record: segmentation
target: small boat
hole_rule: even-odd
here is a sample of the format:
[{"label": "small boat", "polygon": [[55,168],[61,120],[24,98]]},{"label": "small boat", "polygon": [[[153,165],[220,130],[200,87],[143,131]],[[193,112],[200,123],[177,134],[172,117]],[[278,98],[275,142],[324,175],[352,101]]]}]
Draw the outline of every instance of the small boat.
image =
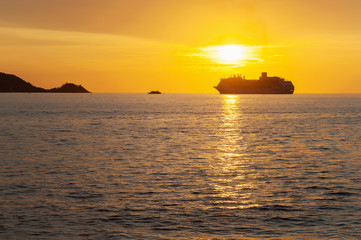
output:
[{"label": "small boat", "polygon": [[159,91],[152,91],[148,92],[148,94],[161,94],[161,92]]}]

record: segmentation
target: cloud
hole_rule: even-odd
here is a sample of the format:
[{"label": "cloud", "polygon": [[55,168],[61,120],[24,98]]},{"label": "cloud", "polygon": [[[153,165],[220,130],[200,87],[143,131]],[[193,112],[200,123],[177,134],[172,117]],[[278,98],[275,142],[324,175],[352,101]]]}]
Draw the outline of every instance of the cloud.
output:
[{"label": "cloud", "polygon": [[156,0],[149,1],[141,0],[123,0],[119,1],[109,0],[23,0],[1,1],[0,13],[0,26],[53,30],[75,32],[99,33],[114,34],[182,43],[195,44],[207,44],[224,36],[228,35],[241,34],[243,38],[259,39],[257,34],[251,33],[247,30],[257,29],[257,22],[254,18],[252,6],[248,1],[238,1],[230,0],[225,2],[218,0],[184,0],[180,1]]},{"label": "cloud", "polygon": [[44,46],[67,45],[75,45],[81,43],[80,39],[73,34],[67,34],[63,32],[44,30],[35,29],[13,28],[8,28],[0,27],[0,46]]}]

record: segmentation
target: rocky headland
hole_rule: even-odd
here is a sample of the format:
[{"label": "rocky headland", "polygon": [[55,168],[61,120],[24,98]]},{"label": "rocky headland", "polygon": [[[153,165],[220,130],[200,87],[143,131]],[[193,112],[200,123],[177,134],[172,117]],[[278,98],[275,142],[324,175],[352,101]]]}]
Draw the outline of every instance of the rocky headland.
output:
[{"label": "rocky headland", "polygon": [[0,92],[37,92],[41,93],[42,92],[47,93],[45,92],[52,93],[90,93],[90,92],[80,85],[78,85],[71,83],[66,83],[61,86],[61,87],[49,89],[46,89],[34,86],[31,83],[27,82],[20,78],[14,75],[10,74],[2,73],[0,71]]}]

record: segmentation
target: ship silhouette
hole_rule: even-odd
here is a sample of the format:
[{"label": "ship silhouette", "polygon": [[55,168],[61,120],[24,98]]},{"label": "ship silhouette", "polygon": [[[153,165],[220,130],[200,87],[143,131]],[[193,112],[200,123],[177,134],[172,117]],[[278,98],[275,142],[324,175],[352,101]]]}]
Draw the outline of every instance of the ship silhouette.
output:
[{"label": "ship silhouette", "polygon": [[248,80],[240,75],[235,75],[231,77],[227,78],[221,78],[219,84],[215,87],[219,92],[221,94],[293,94],[294,90],[294,86],[291,81],[287,81],[282,78],[274,76],[272,77],[268,77],[266,72],[262,72],[262,74],[259,78],[259,80]]}]

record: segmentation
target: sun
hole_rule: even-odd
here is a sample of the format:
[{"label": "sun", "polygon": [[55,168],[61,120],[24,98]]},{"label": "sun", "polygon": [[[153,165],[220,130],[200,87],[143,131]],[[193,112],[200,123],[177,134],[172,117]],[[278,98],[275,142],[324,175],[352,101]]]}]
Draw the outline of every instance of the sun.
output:
[{"label": "sun", "polygon": [[234,45],[226,45],[210,46],[202,48],[203,53],[205,57],[210,59],[218,63],[218,64],[237,65],[243,65],[243,64],[250,56],[249,52],[247,47],[242,45],[236,45],[232,44]]},{"label": "sun", "polygon": [[229,64],[233,64],[245,59],[246,57],[245,53],[245,49],[243,46],[239,45],[225,45],[221,46],[217,46],[216,48],[217,58],[219,61],[219,62]]}]

